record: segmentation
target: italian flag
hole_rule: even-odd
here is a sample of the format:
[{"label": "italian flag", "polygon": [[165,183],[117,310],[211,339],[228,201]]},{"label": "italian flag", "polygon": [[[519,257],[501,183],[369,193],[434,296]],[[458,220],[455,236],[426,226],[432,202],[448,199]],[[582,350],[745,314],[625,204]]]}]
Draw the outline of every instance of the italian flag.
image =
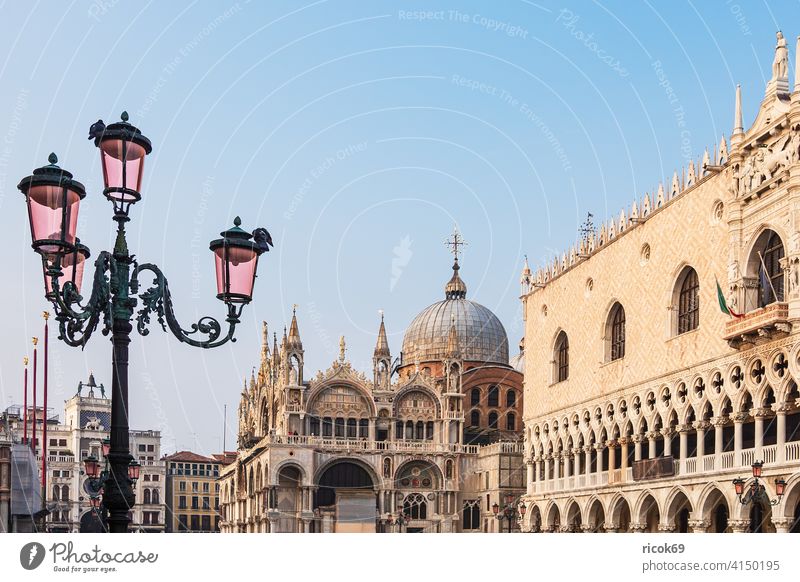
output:
[{"label": "italian flag", "polygon": [[735,318],[739,318],[743,317],[743,314],[736,313],[728,306],[725,297],[718,281],[715,277],[717,291],[717,295],[720,309],[724,313]]}]

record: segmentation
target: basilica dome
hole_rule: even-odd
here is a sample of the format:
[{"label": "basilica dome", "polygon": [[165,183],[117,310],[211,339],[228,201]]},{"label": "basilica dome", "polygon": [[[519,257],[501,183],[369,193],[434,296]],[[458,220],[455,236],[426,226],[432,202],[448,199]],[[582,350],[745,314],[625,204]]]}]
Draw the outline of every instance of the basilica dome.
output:
[{"label": "basilica dome", "polygon": [[458,274],[459,266],[457,260],[453,266],[453,275],[445,288],[445,300],[430,305],[415,317],[405,332],[402,347],[402,359],[404,365],[420,362],[440,361],[448,357],[448,342],[451,326],[455,326],[461,357],[464,361],[470,361],[509,364],[508,338],[503,325],[494,313],[482,305],[466,299],[466,285]]}]

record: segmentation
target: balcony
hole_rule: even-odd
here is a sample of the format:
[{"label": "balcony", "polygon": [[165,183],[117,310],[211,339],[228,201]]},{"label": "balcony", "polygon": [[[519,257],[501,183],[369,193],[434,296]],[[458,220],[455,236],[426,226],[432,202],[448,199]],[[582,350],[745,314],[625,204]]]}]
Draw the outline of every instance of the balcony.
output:
[{"label": "balcony", "polygon": [[306,447],[321,450],[329,450],[339,452],[351,452],[355,451],[368,452],[428,453],[445,453],[478,454],[479,447],[475,445],[467,445],[451,443],[439,443],[431,441],[372,441],[364,439],[351,438],[324,437],[309,435],[268,435],[261,440],[260,445],[278,445]]},{"label": "balcony", "polygon": [[777,302],[747,313],[743,317],[733,319],[726,322],[724,336],[730,346],[736,349],[746,349],[760,343],[788,334],[791,330],[791,323],[789,323],[789,315],[788,304],[783,302]]},{"label": "balcony", "polygon": [[758,460],[763,460],[765,469],[778,466],[792,465],[791,472],[797,471],[800,463],[800,441],[789,441],[781,447],[777,445],[764,445],[758,453],[755,448],[724,452],[718,455],[713,454],[683,459],[664,457],[635,461],[632,467],[572,475],[566,478],[537,480],[533,484],[533,494],[549,492],[586,489],[596,490],[605,486],[621,486],[649,480],[702,477],[711,474],[716,478],[727,479],[726,473],[732,478],[742,471],[749,471],[752,464]]}]

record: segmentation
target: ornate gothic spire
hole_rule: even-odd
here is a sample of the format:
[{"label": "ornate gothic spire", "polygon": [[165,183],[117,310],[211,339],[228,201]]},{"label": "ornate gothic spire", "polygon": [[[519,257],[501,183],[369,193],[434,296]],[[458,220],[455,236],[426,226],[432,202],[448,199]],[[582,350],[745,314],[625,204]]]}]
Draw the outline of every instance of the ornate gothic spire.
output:
[{"label": "ornate gothic spire", "polygon": [[293,314],[291,322],[290,327],[287,343],[288,347],[292,349],[303,350],[296,315],[296,304],[293,307]]},{"label": "ornate gothic spire", "polygon": [[733,132],[733,135],[738,135],[743,133],[742,99],[741,96],[741,87],[738,83],[736,88],[735,107],[735,120]]},{"label": "ornate gothic spire", "polygon": [[385,328],[383,311],[381,309],[381,319],[378,337],[374,353],[374,358],[383,357],[390,357],[390,351]]},{"label": "ornate gothic spire", "polygon": [[269,358],[270,354],[268,342],[268,327],[266,321],[262,321],[262,339],[261,356],[262,364],[266,364]]}]

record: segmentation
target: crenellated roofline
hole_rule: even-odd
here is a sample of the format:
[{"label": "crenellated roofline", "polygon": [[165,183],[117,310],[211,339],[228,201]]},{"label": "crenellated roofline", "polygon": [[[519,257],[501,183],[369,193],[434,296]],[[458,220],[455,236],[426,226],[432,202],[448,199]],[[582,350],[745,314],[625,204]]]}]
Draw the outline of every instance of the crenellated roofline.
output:
[{"label": "crenellated roofline", "polygon": [[[754,121],[748,130],[744,131],[742,115],[741,87],[737,85],[735,98],[734,127],[729,142],[723,135],[716,147],[706,148],[696,166],[693,159],[679,173],[675,170],[667,189],[662,181],[653,193],[646,192],[641,198],[635,198],[630,208],[623,208],[617,216],[603,221],[598,228],[589,222],[581,238],[567,250],[532,272],[526,258],[521,277],[523,297],[547,285],[645,222],[679,198],[688,195],[710,179],[728,169],[733,160],[739,160],[756,146],[763,147],[766,137],[785,127],[790,110],[800,106],[800,58],[796,62],[794,93],[790,94],[787,69],[785,39],[779,31],[772,79],[767,84],[764,98]],[[800,54],[800,36],[797,42],[797,54]]]}]

